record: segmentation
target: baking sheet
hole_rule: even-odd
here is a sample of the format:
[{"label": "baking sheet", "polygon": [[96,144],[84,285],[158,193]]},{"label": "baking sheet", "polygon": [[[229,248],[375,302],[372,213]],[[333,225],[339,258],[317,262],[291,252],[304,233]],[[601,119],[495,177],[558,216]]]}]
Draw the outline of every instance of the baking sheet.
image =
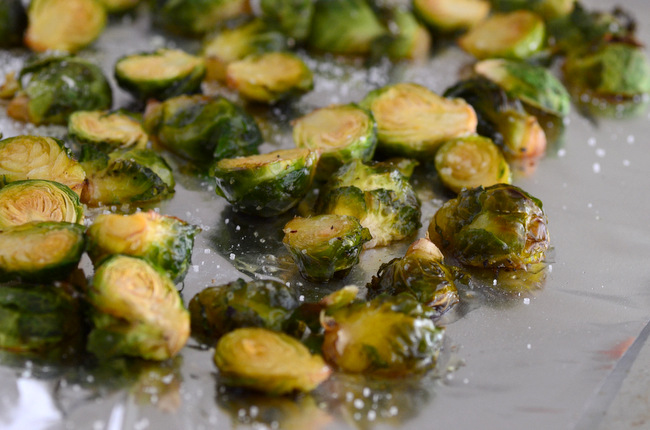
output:
[{"label": "baking sheet", "polygon": [[[192,340],[176,360],[159,365],[127,360],[103,367],[87,363],[58,365],[0,355],[0,427],[10,429],[142,429],[317,428],[328,429],[367,428],[540,428],[625,428],[624,414],[606,414],[610,405],[620,405],[622,386],[628,396],[649,396],[646,388],[626,381],[629,369],[640,373],[647,368],[636,359],[648,355],[645,347],[650,316],[650,275],[647,263],[650,252],[648,176],[650,117],[646,110],[634,118],[588,119],[573,111],[568,120],[562,145],[553,147],[531,176],[519,176],[514,183],[542,200],[548,217],[553,250],[545,284],[540,290],[485,297],[479,290],[462,310],[448,317],[446,346],[436,371],[423,378],[405,379],[388,383],[339,374],[311,395],[277,399],[255,397],[219,387],[211,350],[203,350]],[[253,276],[272,277],[290,282],[308,301],[348,283],[365,284],[381,263],[402,254],[407,243],[364,253],[361,264],[345,281],[319,288],[300,279],[279,246],[279,229],[286,220],[281,217],[270,223],[233,213],[215,193],[210,180],[179,174],[183,164],[169,156],[177,171],[177,196],[154,206],[162,213],[174,215],[203,228],[194,245],[193,264],[181,289],[186,302],[205,286]],[[291,146],[288,119],[324,105],[360,100],[370,89],[395,81],[415,81],[439,92],[458,80],[458,70],[472,59],[451,47],[424,65],[392,68],[385,62],[363,70],[352,64],[334,64],[326,59],[309,60],[318,77],[315,90],[290,107],[258,113],[266,140],[262,151]],[[150,30],[147,14],[114,20],[92,49],[81,54],[110,68],[122,54],[178,44],[195,51],[199,45],[167,39]],[[63,135],[64,128],[24,126],[6,118],[4,107],[0,108],[0,129],[6,137],[21,133]],[[425,210],[424,224],[448,196],[422,178],[417,185]],[[650,43],[650,26],[642,19],[650,14],[650,5],[644,0],[626,0],[622,5],[640,20],[639,38]],[[22,51],[0,52],[0,75],[20,67]],[[130,104],[130,98],[113,84],[117,107]],[[583,1],[588,8],[612,8],[610,1]]]}]

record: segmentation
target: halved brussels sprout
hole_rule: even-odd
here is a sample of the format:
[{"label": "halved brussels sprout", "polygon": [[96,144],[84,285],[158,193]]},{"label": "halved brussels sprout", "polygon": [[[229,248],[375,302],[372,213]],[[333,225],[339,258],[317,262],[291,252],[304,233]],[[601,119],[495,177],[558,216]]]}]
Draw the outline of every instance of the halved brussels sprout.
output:
[{"label": "halved brussels sprout", "polygon": [[500,59],[493,59],[479,62],[473,67],[476,73],[493,82],[505,90],[510,98],[519,99],[527,105],[546,113],[563,117],[570,113],[570,97],[567,91],[560,81],[547,69],[520,61],[516,61]]},{"label": "halved brussels sprout", "polygon": [[439,249],[428,239],[419,239],[410,246],[404,257],[394,259],[381,265],[377,274],[368,285],[368,298],[371,299],[381,294],[397,295],[403,293],[411,295],[418,301],[435,312],[435,316],[439,316],[446,312],[459,302],[459,295],[455,284],[454,273],[443,263],[443,256]]},{"label": "halved brussels sprout", "polygon": [[190,318],[172,281],[160,270],[141,259],[128,256],[116,255],[108,258],[96,269],[94,277],[87,291],[87,299],[92,307],[91,315],[94,326],[88,337],[87,349],[92,352],[100,359],[120,355],[134,356],[154,360],[165,360],[177,354],[185,344],[190,334]]},{"label": "halved brussels sprout", "polygon": [[328,214],[305,218],[294,218],[286,224],[283,230],[285,234],[283,242],[295,261],[302,276],[308,280],[316,282],[326,282],[335,277],[340,278],[345,277],[354,265],[358,264],[362,246],[372,238],[368,229],[361,226],[358,220],[351,216]]},{"label": "halved brussels sprout", "polygon": [[242,97],[254,101],[272,104],[280,100],[306,93],[313,88],[313,74],[304,61],[294,54],[287,52],[269,52],[251,55],[243,59],[229,63],[226,70],[226,79],[228,86],[238,91]]},{"label": "halved brussels sprout", "polygon": [[214,361],[219,370],[220,380],[227,385],[252,389],[277,395],[290,393],[294,391],[311,391],[330,376],[331,370],[325,363],[320,355],[312,355],[306,347],[297,340],[285,334],[275,332],[261,328],[241,328],[230,333],[221,338],[215,348]]},{"label": "halved brussels sprout", "polygon": [[249,0],[152,0],[152,12],[153,22],[160,27],[179,34],[192,37],[199,37],[212,30],[219,24],[228,20],[251,12]]},{"label": "halved brussels sprout", "polygon": [[25,37],[25,44],[33,51],[41,52],[52,50],[75,52],[90,44],[98,37],[105,27],[107,19],[106,11],[102,4],[95,0],[32,0],[28,10],[29,23]]},{"label": "halved brussels sprout", "polygon": [[399,83],[370,92],[361,103],[362,107],[369,109],[377,122],[379,143],[378,150],[394,155],[417,158],[430,158],[444,141],[457,137],[472,134],[476,131],[477,119],[474,110],[462,99],[446,99],[419,85],[411,83]]},{"label": "halved brussels sprout", "polygon": [[269,22],[273,23],[278,26],[284,34],[298,42],[303,41],[308,37],[311,29],[311,25],[314,13],[314,0],[261,0],[260,5],[262,12],[262,17]]},{"label": "halved brussels sprout", "polygon": [[362,226],[369,229],[372,239],[363,246],[367,248],[386,245],[393,241],[404,239],[417,231],[420,226],[421,209],[420,204],[415,192],[405,176],[395,167],[388,163],[378,163],[371,165],[365,165],[358,159],[343,166],[335,173],[321,193],[318,206],[319,212],[323,213],[353,216],[359,220]]},{"label": "halved brussels sprout", "polygon": [[293,140],[296,146],[320,151],[321,154],[317,169],[317,178],[324,179],[328,178],[342,165],[355,159],[359,159],[365,162],[370,161],[374,154],[377,143],[377,126],[371,114],[366,110],[354,104],[334,105],[316,110],[293,121]]},{"label": "halved brussels sprout", "polygon": [[27,26],[27,16],[21,0],[6,0],[0,3],[0,47],[5,48],[21,45],[23,40],[23,34]]},{"label": "halved brussels sprout", "polygon": [[500,184],[486,188],[480,187],[462,190],[458,197],[447,202],[435,213],[428,230],[431,240],[444,252],[457,259],[460,263],[475,267],[517,269],[543,261],[550,242],[547,226],[547,219],[542,208],[542,202],[514,185]]},{"label": "halved brussels sprout", "polygon": [[324,312],[321,317],[322,324],[325,330],[325,337],[322,349],[324,358],[344,372],[377,374],[387,376],[399,376],[411,373],[426,371],[433,367],[442,344],[444,330],[436,327],[430,318],[432,313],[423,309],[422,305],[410,296],[402,294],[396,297],[384,296],[378,297],[368,302],[354,302],[347,306]]},{"label": "halved brussels sprout", "polygon": [[162,100],[188,93],[197,93],[200,89],[201,83],[206,73],[204,61],[201,57],[188,54],[181,50],[175,49],[159,49],[154,52],[128,55],[121,58],[115,63],[115,77],[119,86],[129,92],[136,98],[143,101],[151,98]]},{"label": "halved brussels sprout", "polygon": [[580,95],[585,94],[595,97],[610,98],[631,98],[637,95],[650,92],[650,64],[646,56],[640,47],[625,43],[607,43],[592,51],[578,52],[568,56],[563,68],[564,76],[573,93]]},{"label": "halved brussels sprout", "polygon": [[81,308],[74,292],[71,287],[66,284],[59,284],[51,285],[11,283],[0,285],[0,348],[18,352],[31,352],[46,353],[66,343],[74,344],[74,340],[78,339],[82,328]]},{"label": "halved brussels sprout", "polygon": [[464,188],[471,188],[479,186],[489,186],[500,183],[511,183],[510,168],[500,149],[488,138],[480,136],[469,136],[449,141],[441,146],[435,156],[435,167],[443,184],[453,191],[457,193]]},{"label": "halved brussels sprout", "polygon": [[499,11],[512,11],[522,9],[528,9],[540,14],[540,15],[546,19],[557,19],[569,15],[573,10],[576,4],[576,0],[492,0],[493,7]]},{"label": "halved brussels sprout", "polygon": [[448,32],[470,28],[484,20],[488,15],[490,11],[490,3],[486,0],[413,0],[413,8],[415,12],[425,23],[434,28],[444,32]]},{"label": "halved brussels sprout", "polygon": [[16,226],[32,222],[40,222],[51,221],[55,222],[84,223],[84,210],[79,200],[79,196],[68,187],[57,182],[45,180],[24,180],[10,183],[0,189],[0,229]]},{"label": "halved brussels sprout", "polygon": [[9,138],[0,141],[0,185],[19,180],[34,179],[52,180],[66,185],[76,193],[80,195],[85,185],[86,174],[82,166],[72,158],[70,150],[64,145],[63,141],[53,138],[47,137],[23,135]]},{"label": "halved brussels sprout", "polygon": [[311,31],[308,40],[309,45],[316,50],[341,54],[366,54],[370,52],[372,42],[380,36],[384,35],[387,31],[381,23],[366,0],[316,0]]},{"label": "halved brussels sprout", "polygon": [[305,149],[287,149],[274,151],[266,154],[235,158],[223,159],[214,164],[211,170],[212,175],[216,177],[217,189],[217,194],[225,198],[236,209],[248,214],[270,217],[286,212],[297,204],[306,194],[313,180],[319,156],[318,152]]},{"label": "halved brussels sprout", "polygon": [[256,280],[249,282],[240,279],[225,285],[208,287],[193,297],[189,304],[189,310],[191,315],[192,333],[201,337],[206,340],[216,339],[233,330],[243,327],[261,327],[277,331],[281,330],[294,309],[300,305],[296,294],[284,284],[271,280]]},{"label": "halved brussels sprout", "polygon": [[91,63],[76,57],[48,57],[26,65],[20,72],[19,79],[22,84],[22,89],[11,102],[7,108],[7,114],[14,119],[31,122],[38,125],[43,124],[66,124],[70,115],[74,112],[80,110],[101,110],[110,109],[112,102],[112,93],[110,85],[100,68]]},{"label": "halved brussels sprout", "polygon": [[525,59],[540,51],[544,44],[546,33],[544,21],[535,13],[524,10],[519,10],[511,13],[493,15],[475,26],[464,35],[458,39],[460,47],[477,58],[482,59],[497,57],[516,59]]},{"label": "halved brussels sprout", "polygon": [[410,11],[399,7],[390,7],[382,10],[380,15],[385,23],[387,28],[391,29],[391,32],[374,40],[372,44],[372,53],[379,56],[386,55],[393,60],[423,60],[428,58],[432,42],[430,33],[415,17]]},{"label": "halved brussels sprout", "polygon": [[122,13],[132,9],[136,7],[140,2],[140,0],[99,0],[104,6],[109,13]]},{"label": "halved brussels sprout", "polygon": [[86,242],[83,225],[63,222],[34,222],[0,230],[0,280],[18,280],[38,282],[46,282],[65,279],[77,266],[85,249]]},{"label": "halved brussels sprout", "polygon": [[115,149],[127,148],[140,149],[144,149],[148,142],[148,136],[141,124],[130,116],[120,112],[92,111],[77,111],[70,116],[68,123],[68,135],[79,143],[96,145],[101,149],[109,151]]},{"label": "halved brussels sprout", "polygon": [[225,98],[197,95],[193,96],[181,96],[167,100],[162,103],[149,104],[145,113],[144,126],[154,140],[174,153],[204,166],[220,159],[254,154],[258,152],[257,147],[263,142],[261,132],[255,120],[241,108]]},{"label": "halved brussels sprout", "polygon": [[202,53],[207,70],[206,79],[222,81],[226,81],[226,70],[229,63],[242,59],[249,55],[275,51],[284,51],[288,48],[286,37],[281,33],[271,29],[271,27],[261,20],[257,19],[231,29],[224,29],[212,37],[207,39],[204,44]]},{"label": "halved brussels sprout", "polygon": [[175,183],[171,168],[162,157],[152,150],[144,149],[118,150],[105,154],[89,146],[85,146],[81,163],[88,175],[87,180],[87,185],[81,196],[81,201],[91,206],[95,206],[154,201],[168,196],[174,192]]},{"label": "halved brussels sprout", "polygon": [[190,265],[194,240],[199,228],[174,217],[161,215],[153,211],[135,213],[131,215],[103,214],[97,216],[87,232],[88,242],[88,253],[92,261],[96,264],[109,255],[120,254],[140,257],[165,271],[170,278],[176,282],[182,281]]}]

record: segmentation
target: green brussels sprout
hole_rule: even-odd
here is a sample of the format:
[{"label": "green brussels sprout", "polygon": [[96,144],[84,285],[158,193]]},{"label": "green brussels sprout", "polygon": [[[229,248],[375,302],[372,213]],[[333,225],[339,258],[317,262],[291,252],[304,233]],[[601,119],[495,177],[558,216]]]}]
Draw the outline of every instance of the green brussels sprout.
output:
[{"label": "green brussels sprout", "polygon": [[395,297],[381,296],[367,302],[354,302],[347,306],[324,312],[321,319],[325,334],[322,350],[325,360],[345,372],[356,373],[368,373],[389,376],[399,376],[411,373],[426,371],[433,367],[442,344],[444,330],[436,327],[430,318],[432,312],[426,310],[411,296],[403,294]]},{"label": "green brussels sprout", "polygon": [[509,12],[521,9],[526,9],[531,10],[539,14],[546,19],[555,19],[570,15],[577,3],[576,0],[492,0],[492,3],[495,10],[500,11]]},{"label": "green brussels sprout", "polygon": [[394,259],[381,265],[377,274],[368,285],[368,298],[372,299],[381,294],[387,294],[394,296],[403,293],[410,295],[423,305],[435,311],[435,316],[439,316],[446,312],[459,302],[459,295],[455,284],[454,273],[443,263],[443,256],[439,249],[428,239],[419,239],[410,246],[404,257]]},{"label": "green brussels sprout", "polygon": [[411,83],[399,83],[372,91],[361,101],[361,106],[370,110],[378,125],[378,151],[392,155],[429,159],[442,143],[453,138],[475,133],[477,122],[476,114],[470,105],[460,99],[446,99],[419,85]]},{"label": "green brussels sprout", "polygon": [[593,51],[576,53],[568,56],[563,69],[565,79],[573,92],[580,95],[585,94],[595,97],[610,98],[631,98],[637,95],[650,92],[650,63],[640,47],[625,43],[607,43]]},{"label": "green brussels sprout", "polygon": [[0,3],[0,47],[7,48],[21,45],[23,40],[23,34],[27,26],[27,16],[21,0],[6,0]]},{"label": "green brussels sprout", "polygon": [[87,231],[88,243],[88,254],[95,265],[108,256],[116,254],[130,255],[142,258],[165,271],[170,278],[176,282],[180,282],[184,277],[190,265],[194,239],[199,229],[175,217],[161,215],[153,211],[135,213],[131,215],[107,214],[98,215]]},{"label": "green brussels sprout", "polygon": [[380,36],[386,34],[386,30],[366,0],[316,0],[311,30],[308,40],[310,47],[320,51],[342,54],[366,54],[370,53],[372,42]]},{"label": "green brussels sprout", "polygon": [[123,13],[136,7],[140,2],[140,0],[99,0],[103,5],[107,11],[107,12],[112,13],[118,14],[119,13]]},{"label": "green brussels sprout", "polygon": [[306,194],[313,180],[319,156],[318,152],[305,149],[287,149],[274,151],[266,154],[235,158],[223,159],[215,163],[211,170],[211,174],[216,178],[217,194],[225,198],[237,210],[249,214],[267,217],[272,217],[288,211],[298,203]]},{"label": "green brussels sprout", "polygon": [[71,52],[75,52],[92,43],[101,33],[106,25],[107,17],[106,10],[98,0],[32,0],[27,13],[29,22],[25,37],[25,44],[33,51],[41,52],[52,50]]},{"label": "green brussels sprout", "polygon": [[403,59],[420,61],[428,58],[432,42],[430,33],[415,17],[410,11],[399,7],[393,7],[382,10],[380,15],[385,23],[386,27],[391,29],[391,32],[379,37],[372,42],[372,53],[376,55],[385,55],[392,60],[398,61]]},{"label": "green brussels sprout", "polygon": [[108,258],[96,269],[93,280],[86,293],[88,302],[92,306],[91,315],[93,326],[88,338],[87,349],[98,357],[103,358],[121,355],[134,356],[152,360],[165,360],[177,354],[185,344],[190,334],[190,318],[173,283],[163,271],[136,257],[116,255]]},{"label": "green brussels sprout", "polygon": [[477,77],[460,82],[446,90],[444,94],[447,97],[459,97],[465,99],[474,109],[478,118],[477,132],[481,135],[489,137],[501,148],[508,159],[535,158],[544,154],[547,143],[547,137],[536,116],[528,113],[520,101],[512,98],[498,85],[482,77]]},{"label": "green brussels sprout", "polygon": [[202,54],[204,59],[207,71],[206,76],[207,80],[225,81],[227,67],[230,63],[244,58],[249,55],[277,51],[285,51],[288,47],[286,37],[281,33],[273,29],[262,20],[256,19],[231,29],[224,29],[214,36],[207,39],[204,43]]},{"label": "green brussels sprout", "polygon": [[563,117],[570,113],[570,97],[567,91],[560,81],[551,74],[547,69],[520,61],[516,61],[501,59],[492,59],[479,62],[473,67],[476,73],[500,86],[511,98],[518,99],[527,105],[533,108],[552,115]]},{"label": "green brussels sprout", "polygon": [[86,243],[83,225],[63,222],[32,222],[0,230],[0,281],[15,280],[38,282],[47,282],[65,279],[77,267],[85,248]]},{"label": "green brussels sprout", "polygon": [[269,52],[260,54],[253,54],[243,59],[229,63],[226,70],[226,81],[229,87],[238,91],[241,96],[249,100],[271,104],[281,100],[306,93],[313,88],[313,74],[304,61],[294,54],[287,52]]},{"label": "green brussels sprout", "polygon": [[301,274],[305,279],[316,282],[326,282],[334,278],[342,278],[346,276],[354,265],[358,264],[362,246],[372,238],[368,229],[361,226],[358,220],[350,216],[329,214],[306,218],[296,217],[286,224],[283,230],[285,234],[283,242],[295,261]]},{"label": "green brussels sprout", "polygon": [[46,285],[36,284],[9,283],[0,285],[0,348],[16,352],[26,352],[47,353],[60,346],[73,343],[80,337],[82,324],[81,313],[81,307],[74,291],[69,285],[65,284]]},{"label": "green brussels sprout", "polygon": [[442,251],[455,258],[462,264],[475,267],[515,269],[543,261],[550,242],[547,226],[547,219],[542,208],[542,202],[514,185],[498,184],[487,188],[480,187],[462,190],[457,197],[444,204],[435,214],[428,228],[429,237]]},{"label": "green brussels sprout", "polygon": [[148,136],[140,123],[127,114],[119,112],[95,111],[76,111],[70,117],[68,123],[68,135],[77,142],[83,144],[92,144],[103,150],[109,151],[122,148],[145,149],[148,142]]},{"label": "green brussels sprout", "polygon": [[255,120],[241,108],[225,98],[196,95],[194,96],[181,96],[158,103],[149,104],[145,113],[144,124],[145,128],[154,140],[176,154],[203,165],[225,158],[250,155],[258,152],[257,147],[263,142],[261,132]]},{"label": "green brussels sprout", "polygon": [[488,186],[500,183],[511,183],[510,168],[500,149],[488,138],[480,136],[469,136],[445,142],[439,149],[435,156],[435,166],[442,183],[457,194],[462,188],[471,188],[479,186]]},{"label": "green brussels sprout", "polygon": [[278,26],[285,35],[299,42],[306,40],[309,35],[314,12],[314,2],[311,0],[261,0],[260,5],[263,19]]},{"label": "green brussels sprout", "polygon": [[413,8],[415,13],[428,25],[437,30],[444,32],[451,32],[470,28],[476,25],[485,19],[488,15],[490,11],[490,3],[486,0],[413,0]]},{"label": "green brussels sprout", "polygon": [[174,193],[175,183],[171,168],[164,159],[154,151],[146,149],[136,149],[118,150],[105,154],[89,146],[84,146],[81,163],[87,173],[87,185],[81,196],[81,201],[90,206],[95,206],[154,201],[168,196]]},{"label": "green brussels sprout", "polygon": [[239,279],[226,285],[209,287],[196,294],[189,303],[189,309],[191,316],[192,333],[206,340],[216,339],[233,330],[243,327],[260,327],[281,332],[292,311],[300,305],[296,294],[284,284],[271,280],[256,280],[249,282]]},{"label": "green brussels sprout", "polygon": [[154,24],[172,32],[186,36],[199,37],[212,30],[219,24],[231,19],[250,12],[249,0],[152,0],[152,15]]},{"label": "green brussels sprout", "polygon": [[458,43],[462,49],[479,59],[483,59],[497,57],[515,59],[525,59],[540,51],[544,44],[546,35],[545,23],[537,14],[524,10],[520,10],[510,13],[493,15],[475,26],[464,35],[458,39]]},{"label": "green brussels sprout", "polygon": [[30,179],[41,179],[55,181],[67,186],[80,196],[85,185],[86,174],[82,166],[72,158],[70,150],[64,146],[64,142],[55,138],[23,135],[0,140],[0,185],[15,181]]},{"label": "green brussels sprout", "polygon": [[318,204],[319,213],[323,213],[353,216],[359,220],[362,226],[369,229],[372,239],[363,246],[367,248],[386,245],[393,241],[404,239],[416,232],[419,227],[421,214],[420,203],[406,176],[390,163],[377,163],[373,165],[365,165],[358,159],[341,167],[330,180],[322,191]]},{"label": "green brussels sprout", "polygon": [[53,181],[43,180],[24,180],[10,183],[0,189],[0,230],[32,222],[43,222],[47,221],[75,223],[83,224],[84,218],[84,210],[78,195],[65,185]]},{"label": "green brussels sprout", "polygon": [[300,391],[308,392],[314,389],[330,376],[331,370],[325,363],[320,355],[312,355],[306,347],[297,340],[285,334],[275,332],[261,328],[241,328],[227,334],[220,339],[215,348],[214,361],[219,370],[220,381],[229,386],[242,387],[277,395]]},{"label": "green brussels sprout", "polygon": [[116,62],[114,74],[119,86],[130,93],[136,98],[143,101],[151,98],[162,100],[188,93],[195,93],[200,91],[201,83],[206,73],[206,69],[203,58],[188,54],[181,50],[175,49],[159,49],[153,52],[128,55],[121,58]]},{"label": "green brussels sprout", "polygon": [[370,161],[374,154],[377,143],[377,126],[371,114],[366,110],[354,104],[334,105],[315,110],[293,121],[293,140],[296,146],[319,151],[321,155],[318,164],[316,177],[320,179],[327,179],[342,165],[355,159],[359,159],[365,162]]},{"label": "green brussels sprout", "polygon": [[21,71],[19,77],[22,87],[7,108],[7,114],[14,119],[31,122],[38,125],[43,124],[66,124],[70,115],[74,112],[80,110],[101,110],[110,109],[112,102],[112,93],[110,85],[100,68],[93,64],[79,58],[71,57],[49,57],[26,65]]}]

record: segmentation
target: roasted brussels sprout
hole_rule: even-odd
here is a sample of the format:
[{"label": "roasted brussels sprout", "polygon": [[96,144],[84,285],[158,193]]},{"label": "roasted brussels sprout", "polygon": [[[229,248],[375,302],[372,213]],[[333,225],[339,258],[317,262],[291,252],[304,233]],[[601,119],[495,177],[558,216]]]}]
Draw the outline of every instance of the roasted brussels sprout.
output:
[{"label": "roasted brussels sprout", "polygon": [[293,311],[299,304],[296,294],[284,284],[271,280],[256,280],[249,282],[240,279],[225,285],[208,287],[193,297],[189,304],[189,310],[191,315],[192,333],[206,340],[216,339],[235,329],[243,327],[260,327],[278,331],[282,330],[285,323]]},{"label": "roasted brussels sprout", "polygon": [[23,40],[23,34],[27,26],[27,16],[21,0],[6,0],[0,3],[0,47],[5,48],[21,45]]},{"label": "roasted brussels sprout", "polygon": [[499,148],[488,138],[480,136],[469,136],[462,138],[451,140],[441,146],[435,156],[435,166],[442,183],[454,192],[459,192],[464,188],[471,188],[479,186],[488,186],[500,183],[511,183],[511,177],[509,165]]},{"label": "roasted brussels sprout", "polygon": [[24,180],[10,183],[0,189],[0,229],[16,226],[32,222],[42,222],[47,221],[77,223],[83,223],[84,217],[84,210],[79,200],[79,196],[68,187],[57,182],[45,180]]},{"label": "roasted brussels sprout", "polygon": [[477,63],[474,67],[477,74],[495,83],[506,91],[509,97],[520,100],[527,105],[540,111],[553,115],[563,117],[569,114],[570,108],[570,96],[560,81],[551,74],[547,69],[520,61],[516,61],[500,59],[492,59]]},{"label": "roasted brussels sprout", "polygon": [[249,100],[271,104],[281,100],[305,93],[313,89],[313,74],[304,61],[294,54],[287,52],[269,52],[260,54],[253,54],[243,59],[229,63],[226,70],[226,79],[228,86],[238,91],[241,96]]},{"label": "roasted brussels sprout", "polygon": [[74,290],[67,284],[48,285],[44,284],[33,284],[10,283],[0,285],[0,348],[18,352],[29,352],[46,353],[65,344],[74,344],[74,340],[80,337],[82,325],[80,306]]},{"label": "roasted brussels sprout", "polygon": [[486,0],[413,0],[413,8],[416,14],[428,25],[442,32],[448,32],[470,28],[482,21],[487,17],[490,11],[490,3]]},{"label": "roasted brussels sprout", "polygon": [[52,180],[66,185],[76,193],[80,195],[85,185],[86,174],[82,166],[72,158],[69,150],[62,141],[55,138],[23,135],[9,138],[0,141],[0,185],[19,180],[34,179]]},{"label": "roasted brussels sprout", "polygon": [[531,10],[539,14],[546,19],[555,19],[569,15],[573,10],[576,4],[576,0],[492,0],[492,3],[495,10],[508,12],[521,9],[526,9]]},{"label": "roasted brussels sprout", "polygon": [[404,257],[395,259],[381,265],[377,274],[368,285],[368,298],[371,299],[381,294],[387,294],[394,296],[403,293],[413,296],[416,300],[434,311],[436,316],[440,316],[459,302],[459,295],[455,283],[454,272],[443,263],[443,256],[439,249],[428,239],[419,239],[410,246]]},{"label": "roasted brussels sprout", "polygon": [[429,32],[415,17],[410,11],[399,7],[383,8],[380,14],[387,28],[391,29],[391,32],[379,37],[372,42],[372,54],[378,56],[385,55],[389,58],[396,61],[404,59],[417,61],[426,59],[428,57],[432,42]]},{"label": "roasted brussels sprout", "polygon": [[77,266],[85,249],[86,242],[83,225],[63,222],[34,222],[0,230],[0,281],[13,280],[40,282],[48,282],[65,279]]},{"label": "roasted brussels sprout", "polygon": [[308,40],[309,45],[316,50],[341,54],[369,54],[373,40],[385,34],[386,30],[366,0],[316,0],[311,31]]},{"label": "roasted brussels sprout", "polygon": [[453,138],[471,134],[476,131],[477,119],[472,107],[461,99],[446,99],[419,85],[410,83],[399,83],[370,92],[360,104],[371,111],[377,123],[379,144],[378,149],[386,154],[429,159],[443,142]]},{"label": "roasted brussels sprout", "polygon": [[204,61],[201,57],[188,54],[181,50],[175,49],[160,49],[153,52],[128,55],[121,58],[115,63],[115,78],[120,87],[131,93],[134,97],[143,101],[151,98],[162,100],[188,93],[197,93],[200,89],[201,83],[206,73]]},{"label": "roasted brussels sprout", "polygon": [[80,110],[101,110],[110,109],[112,102],[112,93],[110,85],[99,67],[91,63],[76,57],[49,57],[25,65],[19,76],[22,88],[11,102],[7,108],[7,114],[13,118],[18,120],[31,122],[38,125],[43,124],[66,124],[70,115],[74,112]]},{"label": "roasted brussels sprout", "polygon": [[167,30],[186,36],[199,37],[212,30],[219,24],[230,19],[250,12],[249,0],[152,0],[152,17],[155,24]]},{"label": "roasted brussels sprout", "polygon": [[273,151],[267,154],[235,158],[223,159],[214,164],[211,170],[212,175],[215,176],[217,185],[216,191],[238,210],[248,214],[270,217],[286,212],[297,204],[306,194],[313,180],[319,156],[318,152],[305,149],[289,149]]},{"label": "roasted brussels sprout", "polygon": [[475,26],[458,40],[460,47],[479,59],[483,59],[497,57],[515,59],[526,59],[541,50],[545,41],[546,33],[544,21],[535,13],[524,10],[520,10],[510,13],[493,15]]},{"label": "roasted brussels sprout", "polygon": [[196,95],[194,96],[180,96],[161,103],[150,104],[145,113],[144,126],[154,140],[176,154],[202,165],[206,165],[221,159],[254,154],[258,152],[257,148],[262,142],[261,132],[254,119],[242,109],[225,98]]},{"label": "roasted brussels sprout", "polygon": [[194,239],[199,229],[175,217],[161,215],[153,211],[135,213],[131,215],[107,214],[98,215],[87,231],[88,243],[88,253],[91,259],[96,264],[108,255],[119,254],[141,257],[150,263],[164,270],[171,279],[178,283],[183,279],[190,265]]},{"label": "roasted brussels sprout", "polygon": [[465,265],[488,268],[519,269],[529,264],[543,261],[549,245],[549,236],[547,228],[547,219],[542,208],[542,202],[514,185],[498,184],[487,188],[480,187],[462,190],[458,197],[447,202],[435,213],[428,230],[430,238],[442,251]]},{"label": "roasted brussels sprout", "polygon": [[109,13],[122,13],[132,9],[136,7],[140,2],[140,0],[99,0],[104,6]]},{"label": "roasted brussels sprout", "polygon": [[444,330],[436,327],[430,318],[432,313],[423,309],[422,305],[410,296],[402,294],[396,297],[380,296],[368,302],[354,302],[347,306],[324,312],[321,319],[325,332],[325,336],[322,348],[324,359],[344,372],[377,374],[387,376],[396,376],[425,371],[433,367],[442,344]]},{"label": "roasted brussels sprout", "polygon": [[311,28],[311,24],[314,13],[314,1],[310,0],[261,0],[260,4],[263,18],[268,21],[273,23],[278,26],[285,35],[299,42],[304,41],[309,35]]},{"label": "roasted brussels sprout", "polygon": [[372,239],[363,246],[367,248],[386,245],[390,242],[403,239],[416,232],[420,225],[420,203],[407,177],[391,164],[378,163],[373,165],[365,165],[361,161],[355,160],[341,167],[330,180],[322,191],[318,205],[319,212],[324,213],[353,216],[359,220],[362,226],[369,229]]},{"label": "roasted brussels sprout", "polygon": [[225,385],[247,388],[278,395],[285,394],[295,391],[311,391],[330,376],[331,370],[325,363],[320,355],[312,355],[307,348],[297,340],[285,334],[275,332],[261,328],[241,328],[229,333],[220,339],[215,349],[214,360],[219,370],[219,378]]},{"label": "roasted brussels sprout", "polygon": [[283,230],[285,234],[283,241],[295,261],[302,276],[308,280],[316,282],[326,282],[335,277],[340,278],[346,276],[354,265],[358,264],[362,246],[372,238],[368,229],[361,226],[358,220],[351,216],[326,214],[307,218],[294,218],[286,224]]},{"label": "roasted brussels sprout", "polygon": [[140,123],[127,114],[119,112],[95,111],[76,111],[70,117],[68,123],[68,135],[81,144],[92,144],[103,150],[110,152],[111,150],[124,148],[145,149],[148,142],[148,136]]},{"label": "roasted brussels sprout", "polygon": [[207,70],[206,79],[211,80],[226,81],[226,70],[229,63],[242,59],[249,55],[277,51],[285,51],[288,47],[286,37],[278,31],[271,29],[271,27],[261,20],[256,19],[231,29],[224,29],[214,36],[207,39],[204,44],[202,53]]},{"label": "roasted brussels sprout", "polygon": [[107,18],[106,10],[98,0],[32,0],[28,10],[29,23],[25,37],[25,43],[31,50],[40,52],[52,50],[75,52],[92,43],[103,31]]},{"label": "roasted brussels sprout", "polygon": [[174,191],[175,183],[171,168],[162,157],[152,150],[142,149],[118,150],[105,154],[91,147],[85,146],[81,163],[87,173],[87,185],[81,196],[81,201],[91,206],[95,206],[154,201],[171,195]]},{"label": "roasted brussels sprout", "polygon": [[116,255],[108,258],[97,268],[91,284],[88,288],[86,296],[92,308],[91,313],[93,328],[88,337],[87,349],[101,359],[120,355],[135,356],[153,360],[165,360],[177,354],[187,341],[190,331],[190,318],[172,281],[160,270],[141,259],[128,256]]},{"label": "roasted brussels sprout", "polygon": [[316,110],[293,121],[293,140],[296,146],[320,151],[321,155],[318,164],[316,177],[322,179],[328,178],[342,165],[355,159],[359,159],[365,162],[370,161],[374,154],[377,143],[377,127],[372,115],[366,110],[354,104],[334,105]]}]

